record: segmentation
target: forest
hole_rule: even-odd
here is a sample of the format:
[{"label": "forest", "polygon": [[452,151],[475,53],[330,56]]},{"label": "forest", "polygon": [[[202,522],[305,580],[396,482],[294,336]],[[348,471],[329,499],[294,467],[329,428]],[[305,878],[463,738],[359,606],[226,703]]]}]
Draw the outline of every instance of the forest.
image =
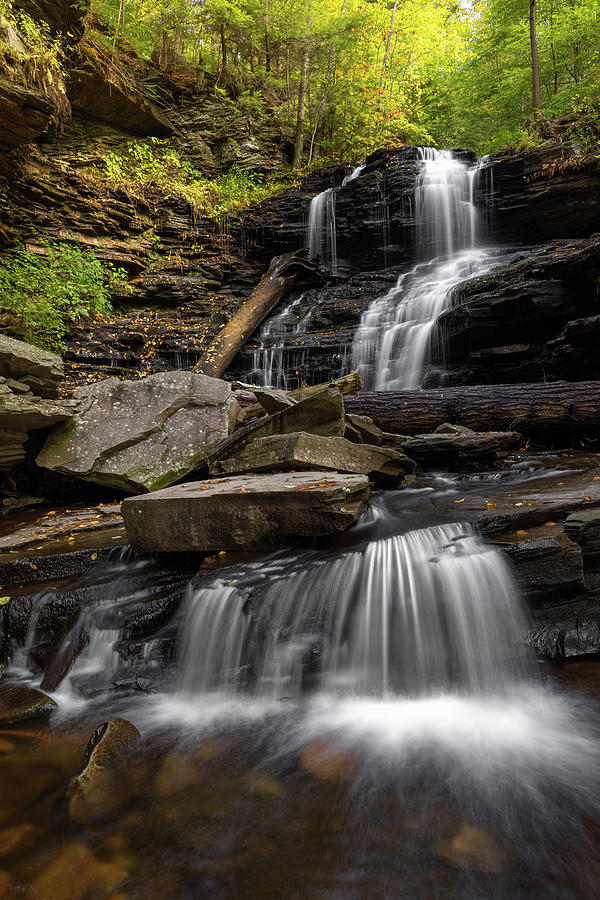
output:
[{"label": "forest", "polygon": [[600,5],[598,0],[346,0],[207,0],[203,2],[152,2],[148,0],[98,0],[97,12],[141,54],[167,67],[177,61],[214,78],[215,90],[232,91],[259,110],[266,103],[282,122],[303,135],[304,153],[297,150],[295,161],[352,161],[379,147],[413,143],[471,147],[480,153],[533,146],[558,128],[575,128],[583,139],[594,138],[600,77]]}]

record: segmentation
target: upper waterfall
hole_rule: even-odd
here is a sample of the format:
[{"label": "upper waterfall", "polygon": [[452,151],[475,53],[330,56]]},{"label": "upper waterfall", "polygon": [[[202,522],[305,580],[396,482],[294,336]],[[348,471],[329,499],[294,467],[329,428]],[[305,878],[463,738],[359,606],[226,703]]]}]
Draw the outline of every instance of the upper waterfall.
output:
[{"label": "upper waterfall", "polygon": [[479,214],[474,197],[476,182],[481,166],[480,160],[475,166],[470,166],[453,156],[451,151],[439,151],[429,146],[419,149],[421,164],[415,195],[417,252],[421,259],[428,260],[441,256],[449,256],[463,250],[474,247],[479,234]]},{"label": "upper waterfall", "polygon": [[[415,191],[415,254],[420,261],[410,272],[401,275],[393,289],[373,302],[363,314],[352,344],[352,365],[361,375],[366,388],[380,390],[414,389],[422,386],[431,354],[436,321],[452,301],[454,290],[461,281],[489,270],[494,264],[494,255],[477,246],[482,231],[480,214],[476,201],[479,174],[485,169],[486,159],[482,158],[471,166],[447,151],[426,147],[419,150],[420,168]],[[438,380],[440,375],[430,368],[431,376]]]}]

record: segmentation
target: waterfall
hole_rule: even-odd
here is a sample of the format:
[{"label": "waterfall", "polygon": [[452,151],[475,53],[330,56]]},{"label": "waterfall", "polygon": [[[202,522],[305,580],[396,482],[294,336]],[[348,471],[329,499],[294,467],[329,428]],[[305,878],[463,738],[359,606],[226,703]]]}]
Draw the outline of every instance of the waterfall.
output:
[{"label": "waterfall", "polygon": [[323,266],[329,268],[334,275],[337,271],[337,245],[336,222],[336,192],[334,188],[329,188],[313,197],[310,204],[307,227],[307,239],[309,250],[309,259],[319,258]]},{"label": "waterfall", "polygon": [[291,335],[303,333],[311,312],[299,320],[294,313],[301,305],[305,295],[302,294],[266,323],[261,330],[259,338],[260,343],[253,355],[253,368],[249,377],[262,386],[286,390],[296,386],[299,381],[297,370],[302,364],[306,351],[286,347],[286,343]]},{"label": "waterfall", "polygon": [[[319,258],[323,266],[330,269],[333,274],[337,274],[338,261],[337,256],[336,205],[337,188],[328,188],[313,197],[310,204],[306,232],[306,239],[309,250],[309,259]],[[342,181],[342,188],[359,177],[366,166],[358,165]]]},{"label": "waterfall", "polygon": [[308,679],[316,679],[325,690],[346,694],[425,696],[452,688],[469,693],[497,691],[523,673],[518,643],[525,626],[517,591],[501,553],[484,545],[468,526],[440,525],[368,543],[366,548],[331,559],[303,559],[257,588],[250,579],[216,580],[191,594],[182,633],[184,637],[179,688],[182,693],[203,694],[212,690],[231,693],[249,689],[256,695],[266,697],[299,696]]},{"label": "waterfall", "polygon": [[480,215],[476,203],[476,193],[479,176],[486,163],[485,157],[472,167],[454,157],[450,151],[440,151],[423,147],[420,151],[420,169],[415,193],[416,255],[421,261],[411,271],[400,276],[395,287],[384,296],[375,300],[363,314],[353,340],[351,365],[361,374],[366,389],[385,390],[415,389],[422,386],[425,377],[439,381],[440,375],[430,364],[435,324],[441,313],[451,305],[455,288],[465,279],[491,271],[497,263],[495,255],[477,246],[481,231]]}]

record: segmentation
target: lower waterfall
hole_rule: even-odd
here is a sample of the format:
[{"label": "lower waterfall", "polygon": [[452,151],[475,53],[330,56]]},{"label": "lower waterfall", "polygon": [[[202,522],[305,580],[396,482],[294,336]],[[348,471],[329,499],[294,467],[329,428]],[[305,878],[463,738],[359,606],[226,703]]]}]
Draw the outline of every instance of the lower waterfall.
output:
[{"label": "lower waterfall", "polygon": [[483,544],[466,525],[440,525],[368,543],[365,548],[333,559],[301,558],[286,571],[258,586],[229,580],[198,588],[189,598],[181,660],[180,689],[195,694],[212,690],[247,691],[263,697],[299,697],[308,678],[325,691],[383,696],[397,695],[422,696],[449,689],[467,693],[497,690],[523,674],[523,659],[519,646],[526,627],[519,600],[508,566],[499,552]]}]

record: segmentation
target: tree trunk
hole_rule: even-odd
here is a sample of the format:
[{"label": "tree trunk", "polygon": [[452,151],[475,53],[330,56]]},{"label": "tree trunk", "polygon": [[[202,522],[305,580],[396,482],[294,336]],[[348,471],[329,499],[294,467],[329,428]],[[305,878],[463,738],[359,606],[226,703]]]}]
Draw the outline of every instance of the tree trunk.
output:
[{"label": "tree trunk", "polygon": [[393,392],[362,392],[346,399],[347,412],[371,416],[379,427],[387,431],[408,435],[433,432],[435,428],[445,422],[466,426],[476,431],[517,431],[526,436],[551,437],[557,433],[568,437],[577,432],[598,433],[600,429],[600,381],[469,386]]},{"label": "tree trunk", "polygon": [[192,371],[218,378],[222,376],[240,349],[279,301],[287,295],[301,275],[313,282],[320,282],[321,278],[316,267],[296,253],[289,253],[272,261],[269,270],[242,306],[214,339],[199,362],[193,367]]},{"label": "tree trunk", "polygon": [[301,165],[304,146],[304,129],[306,106],[310,69],[310,51],[307,45],[303,52],[300,82],[299,86],[297,119],[294,144],[294,152],[292,165],[292,169],[297,169]]},{"label": "tree trunk", "polygon": [[222,62],[220,76],[221,77],[223,76],[226,70],[227,62],[227,51],[226,40],[225,35],[224,24],[221,24],[220,29],[220,36],[221,50]]},{"label": "tree trunk", "polygon": [[532,71],[532,96],[534,116],[534,120],[536,132],[540,132],[542,119],[541,110],[540,79],[536,21],[536,0],[530,0],[530,11],[529,16]]}]

